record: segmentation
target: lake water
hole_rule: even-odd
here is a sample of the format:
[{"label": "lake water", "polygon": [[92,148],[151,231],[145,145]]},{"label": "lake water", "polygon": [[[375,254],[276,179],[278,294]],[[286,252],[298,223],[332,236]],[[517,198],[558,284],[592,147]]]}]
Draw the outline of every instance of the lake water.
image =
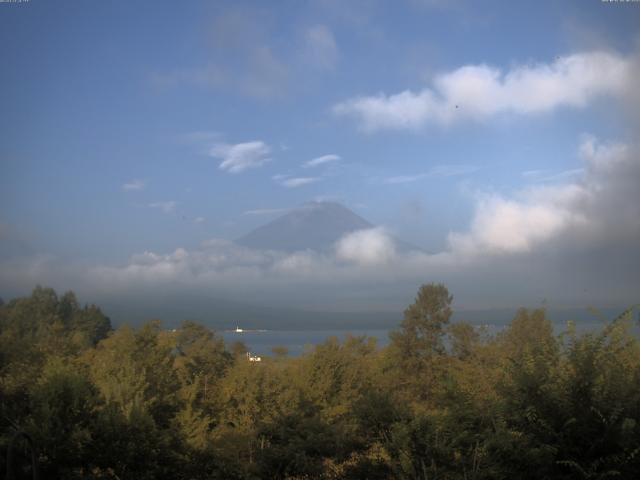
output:
[{"label": "lake water", "polygon": [[[238,333],[231,331],[220,332],[228,346],[237,341],[243,342],[252,354],[263,356],[272,355],[272,347],[283,346],[287,348],[290,356],[298,356],[304,353],[305,349],[324,342],[331,337],[336,337],[342,342],[348,335],[355,336],[365,336],[376,337],[379,348],[389,344],[389,329],[365,329],[343,330],[332,329],[334,330],[271,330],[249,331]],[[605,323],[595,320],[594,321],[576,322],[577,332],[599,331]],[[489,324],[484,326],[487,334],[494,335],[503,329],[504,325]],[[554,322],[554,330],[559,334],[566,330],[567,322]],[[635,321],[633,332],[636,336],[640,336],[640,329]]]}]

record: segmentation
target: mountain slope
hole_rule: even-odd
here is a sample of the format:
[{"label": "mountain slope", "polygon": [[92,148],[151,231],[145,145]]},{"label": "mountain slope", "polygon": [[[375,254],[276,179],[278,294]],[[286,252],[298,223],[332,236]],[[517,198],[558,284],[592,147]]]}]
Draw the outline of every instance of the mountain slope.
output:
[{"label": "mountain slope", "polygon": [[333,202],[310,202],[250,232],[246,235],[236,240],[236,244],[255,249],[266,249],[284,251],[293,251],[310,249],[318,251],[328,251],[336,241],[349,232],[362,229],[373,228],[374,226],[341,204]]}]

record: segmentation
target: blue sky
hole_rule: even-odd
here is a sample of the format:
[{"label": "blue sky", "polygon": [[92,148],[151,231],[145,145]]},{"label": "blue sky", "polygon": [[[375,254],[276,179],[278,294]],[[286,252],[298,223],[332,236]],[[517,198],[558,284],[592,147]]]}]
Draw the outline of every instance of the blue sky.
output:
[{"label": "blue sky", "polygon": [[[600,184],[584,160],[606,155],[606,146],[625,145],[634,159],[639,130],[629,78],[636,78],[640,28],[640,5],[594,1],[558,2],[378,1],[186,2],[33,1],[0,5],[0,222],[5,240],[4,257],[12,260],[17,242],[35,258],[55,259],[41,280],[79,290],[87,270],[98,268],[128,268],[136,254],[168,255],[180,248],[193,254],[210,238],[233,240],[283,211],[314,199],[336,199],[393,235],[436,255],[455,251],[450,234],[467,235],[476,246],[529,256],[540,245],[545,248],[568,228],[566,218],[596,218],[558,203],[544,204],[559,219],[543,217],[541,231],[509,245],[490,243],[483,228],[511,203],[538,218],[540,189]],[[20,292],[33,278],[27,265],[14,263],[0,286],[10,293]],[[628,272],[622,292],[637,287],[638,275]],[[311,168],[304,163],[328,155],[339,157]],[[72,276],[56,270],[61,263],[78,265]],[[593,248],[610,248],[601,238]],[[529,297],[511,296],[504,304]],[[630,245],[638,231],[627,232]],[[611,295],[612,303],[629,298]],[[591,155],[584,151],[594,137]],[[510,282],[508,274],[495,282]]]}]

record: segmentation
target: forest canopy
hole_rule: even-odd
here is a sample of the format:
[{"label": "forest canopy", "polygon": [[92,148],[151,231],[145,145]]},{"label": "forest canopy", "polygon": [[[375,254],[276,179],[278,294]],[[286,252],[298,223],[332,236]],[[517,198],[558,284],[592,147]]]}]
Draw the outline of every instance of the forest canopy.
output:
[{"label": "forest canopy", "polygon": [[82,305],[71,291],[60,296],[50,288],[36,287],[30,296],[0,303],[0,474],[9,478],[30,478],[33,463],[44,479],[497,479],[501,478],[540,479],[634,478],[640,470],[640,344],[633,334],[633,308],[594,331],[579,333],[572,323],[558,336],[544,309],[518,311],[510,324],[494,336],[472,323],[450,322],[454,299],[443,284],[423,285],[384,349],[371,337],[330,338],[299,357],[290,357],[283,346],[259,363],[248,361],[243,344],[227,345],[220,335],[203,325],[186,320],[175,330],[164,329],[159,321],[151,321],[138,328],[123,325],[116,329],[97,305]]}]

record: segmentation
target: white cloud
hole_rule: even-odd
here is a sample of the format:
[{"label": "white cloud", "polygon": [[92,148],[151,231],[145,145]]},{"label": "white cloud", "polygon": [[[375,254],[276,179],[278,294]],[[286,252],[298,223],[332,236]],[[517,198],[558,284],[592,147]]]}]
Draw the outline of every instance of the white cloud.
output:
[{"label": "white cloud", "polygon": [[203,217],[201,216],[194,218],[194,223],[199,224],[203,223],[207,220]]},{"label": "white cloud", "polygon": [[305,35],[305,60],[309,63],[318,68],[326,69],[330,69],[334,67],[338,58],[338,50],[334,36],[330,29],[323,25],[316,25],[306,30]]},{"label": "white cloud", "polygon": [[219,166],[220,169],[232,173],[239,173],[251,168],[256,168],[272,160],[269,156],[271,149],[268,145],[261,141],[252,141],[244,143],[230,144],[220,143],[213,146],[210,151],[211,156],[222,160]]},{"label": "white cloud", "polygon": [[341,157],[335,154],[328,154],[313,159],[308,161],[303,164],[303,168],[311,168],[326,164],[332,162],[340,161]]},{"label": "white cloud", "polygon": [[282,186],[289,188],[296,188],[313,183],[320,181],[322,179],[319,177],[290,177],[286,175],[274,175],[273,179]]},{"label": "white cloud", "polygon": [[164,213],[168,214],[176,212],[175,211],[177,206],[177,202],[175,201],[164,201],[162,202],[154,202],[147,205],[151,208],[155,208],[159,209]]},{"label": "white cloud", "polygon": [[[464,233],[453,233],[449,235],[450,252],[463,256],[502,253],[516,253],[531,252],[536,246],[571,232],[583,242],[596,238],[615,237],[614,230],[629,230],[629,222],[640,224],[640,207],[636,206],[638,194],[628,191],[633,180],[640,178],[640,157],[625,144],[601,144],[592,137],[585,137],[579,149],[585,168],[564,172],[556,179],[563,179],[566,183],[528,187],[511,198],[495,194],[480,196],[469,231]],[[540,171],[528,172],[530,177],[539,177]]]},{"label": "white cloud", "polygon": [[334,114],[355,118],[362,130],[369,132],[381,130],[416,130],[428,124],[448,125],[463,120],[482,120],[501,113],[528,114],[548,112],[560,107],[583,107],[599,95],[623,95],[633,81],[631,59],[617,54],[604,52],[590,52],[558,57],[553,63],[519,66],[515,67],[506,72],[484,64],[464,66],[453,71],[435,76],[432,87],[417,92],[405,91],[390,95],[382,94],[353,98],[333,106]]},{"label": "white cloud", "polygon": [[396,252],[394,242],[390,236],[381,228],[368,229],[360,230],[347,234],[336,243],[336,256],[338,259],[363,265],[373,265],[390,262],[395,256]]},{"label": "white cloud", "polygon": [[[538,202],[530,198],[521,201],[506,199],[495,194],[485,199],[481,200],[477,206],[470,232],[462,234],[450,234],[449,239],[450,248],[453,252],[465,255],[473,255],[485,253],[513,253],[530,251],[536,243],[551,238],[572,222],[581,220],[563,205],[554,205],[553,196],[547,201]],[[548,192],[563,195],[564,191]],[[578,190],[575,192],[578,196],[582,191]]]},{"label": "white cloud", "polygon": [[122,189],[125,191],[136,191],[143,190],[146,186],[146,182],[144,181],[139,179],[135,179],[122,185]]},{"label": "white cloud", "polygon": [[437,109],[437,104],[432,92],[426,90],[417,94],[407,91],[390,96],[380,94],[374,97],[358,97],[338,104],[333,107],[333,112],[338,115],[354,117],[363,131],[370,132],[388,129],[417,129],[423,126]]}]

